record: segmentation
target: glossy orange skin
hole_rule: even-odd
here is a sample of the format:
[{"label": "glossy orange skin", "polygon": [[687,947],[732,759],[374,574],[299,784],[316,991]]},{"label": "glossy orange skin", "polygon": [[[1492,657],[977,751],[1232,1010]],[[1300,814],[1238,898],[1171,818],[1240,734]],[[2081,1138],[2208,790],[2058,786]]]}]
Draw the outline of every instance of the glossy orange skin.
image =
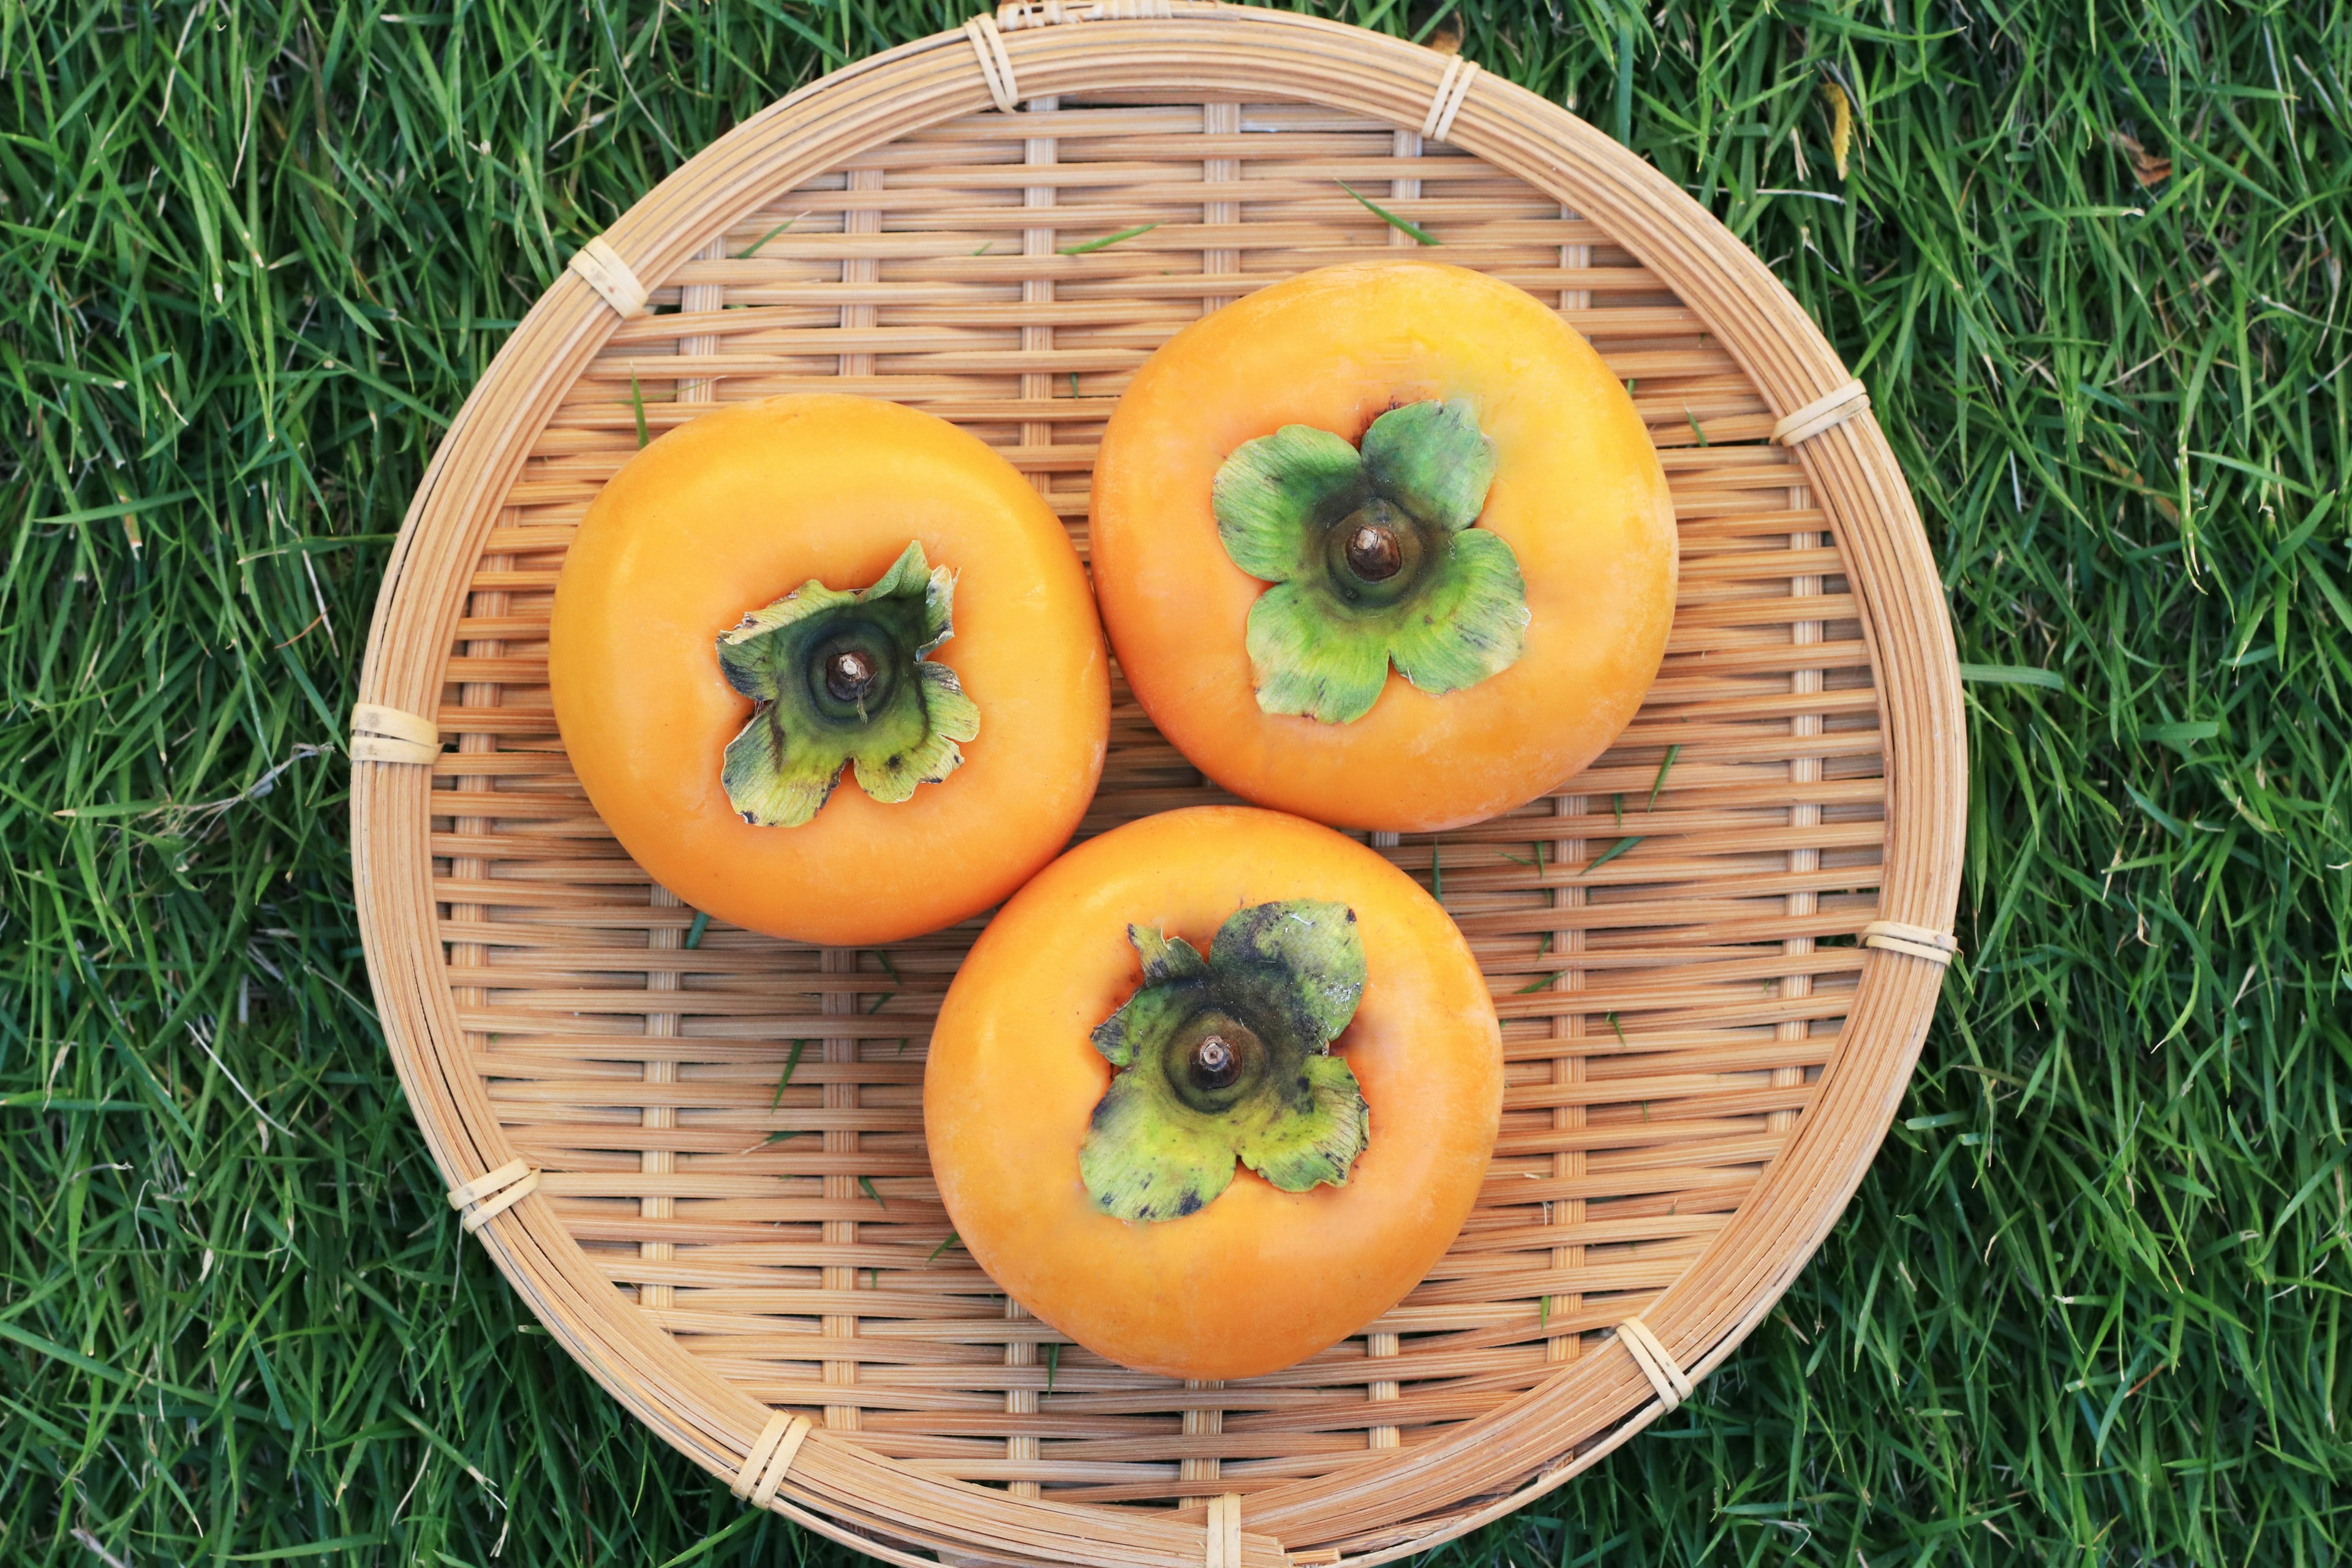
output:
[{"label": "glossy orange skin", "polygon": [[[1503,1076],[1498,1026],[1488,990],[1464,939],[1442,909],[1405,875],[1362,845],[1296,817],[1244,807],[1197,807],[1135,821],[1076,848],[1040,874],[998,914],[960,969],[935,1026],[924,1086],[926,1137],[940,1190],[957,1236],[988,1273],[1040,1319],[1109,1360],[1171,1376],[1240,1379],[1286,1367],[1360,1330],[1403,1297],[1452,1242],[1474,1205],[1496,1137]],[[1077,1152],[1113,1072],[1087,1037],[1140,984],[1139,962],[1125,933],[1130,921],[1185,937],[1205,954],[1219,923],[1243,905],[1289,898],[1339,900],[1356,910],[1368,977],[1356,1016],[1333,1047],[1354,1070],[1370,1111],[1369,1143],[1346,1185],[1285,1194],[1242,1166],[1226,1190],[1184,1219],[1133,1224],[1101,1214],[1081,1184]]]},{"label": "glossy orange skin", "polygon": [[[593,805],[638,864],[692,907],[757,931],[838,946],[885,942],[953,923],[1000,902],[1065,847],[1092,797],[1106,752],[1108,713],[1108,660],[1085,573],[1066,531],[1032,486],[983,444],[940,419],[880,400],[812,394],[724,407],[662,436],[623,467],[592,505],[558,579],[551,636],[551,687],[563,742]],[[720,782],[722,751],[752,710],[721,676],[714,642],[743,616],[814,578],[840,589],[876,582],[912,540],[957,574],[951,639],[929,657],[953,668],[982,715],[958,771],[895,805],[875,802],[847,775],[812,821],[794,827],[751,827],[732,811]]]},{"label": "glossy orange skin", "polygon": [[[1677,542],[1668,487],[1632,398],[1582,337],[1532,296],[1475,271],[1420,261],[1366,261],[1322,268],[1262,289],[1184,329],[1141,367],[1110,419],[1094,470],[1092,535],[1097,600],[1124,673],[1154,723],[1202,771],[1243,797],[1338,825],[1432,831],[1482,819],[1540,796],[1600,753],[1633,716],[1662,660],[1675,600]],[[1210,494],[1216,469],[1238,446],[1291,423],[1315,426],[1356,440],[1393,402],[1471,397],[1498,463],[1481,521],[1515,549],[1531,611],[1522,658],[1486,681],[1441,696],[1423,692],[1393,671],[1371,712],[1347,725],[1260,710],[1244,637],[1247,614],[1265,585],[1233,563],[1219,540]]]}]

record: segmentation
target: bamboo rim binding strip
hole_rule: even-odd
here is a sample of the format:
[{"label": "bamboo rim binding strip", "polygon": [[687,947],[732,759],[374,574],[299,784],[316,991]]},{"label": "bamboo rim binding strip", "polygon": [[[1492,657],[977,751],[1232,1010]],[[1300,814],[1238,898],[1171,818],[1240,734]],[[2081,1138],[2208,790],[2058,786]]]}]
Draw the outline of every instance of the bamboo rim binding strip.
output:
[{"label": "bamboo rim binding strip", "polygon": [[539,1188],[541,1173],[519,1157],[473,1181],[450,1190],[446,1195],[451,1208],[461,1212],[463,1231],[471,1234]]},{"label": "bamboo rim binding strip", "polygon": [[1850,381],[1786,416],[1777,423],[1769,437],[1776,444],[1790,447],[1810,439],[1869,409],[1870,405],[1864,384],[1858,379]]},{"label": "bamboo rim binding strip", "polygon": [[1441,142],[1446,141],[1480,68],[1476,63],[1458,55],[1450,57],[1423,123],[1422,133],[1426,140]]},{"label": "bamboo rim binding strip", "polygon": [[[1589,127],[1460,58],[1302,16],[1193,0],[1055,0],[1008,8],[814,84],[739,127],[592,241],[523,322],[450,429],[395,548],[354,715],[352,780],[360,913],[383,1021],[404,1086],[442,1170],[522,1156],[465,1184],[458,1210],[478,1226],[504,1215],[488,1253],[583,1364],[647,1424],[748,1500],[893,1563],[1370,1564],[1432,1546],[1587,1468],[1734,1352],[1842,1210],[1898,1098],[1955,945],[1965,729],[1941,587],[1885,437],[1858,384],[1766,271],[1679,191]],[[1394,160],[1365,188],[1442,212],[1447,258],[1527,279],[1606,355],[1643,355],[1643,398],[1685,516],[1688,624],[1704,650],[1671,655],[1640,734],[1589,786],[1631,793],[1687,739],[1645,847],[1591,879],[1598,891],[1544,903],[1556,879],[1496,859],[1493,832],[1382,851],[1409,871],[1442,850],[1480,901],[1463,921],[1496,991],[1515,1059],[1517,1119],[1481,1213],[1507,1224],[1643,1235],[1496,1248],[1481,1230],[1432,1275],[1432,1298],[1496,1331],[1468,1346],[1412,1328],[1383,1354],[1281,1383],[1201,1395],[1080,1363],[1120,1408],[1100,1416],[1013,1347],[1032,1329],[924,1280],[919,1312],[890,1276],[932,1247],[920,1149],[902,1134],[913,1059],[868,1050],[849,968],[716,932],[682,952],[684,910],[648,901],[582,809],[545,709],[545,588],[585,500],[631,448],[628,380],[712,405],[800,387],[838,366],[857,386],[1005,435],[1058,511],[1084,516],[1085,456],[1107,405],[1044,405],[1074,350],[1115,376],[1203,303],[1394,232],[1340,203],[1312,164]],[[762,1040],[862,1032],[821,1095],[825,1170],[810,1145],[672,1163],[684,1113],[740,1109],[704,1083],[733,1082]],[[1762,854],[1821,907],[1766,889],[1654,965],[1574,958],[1579,984],[1528,994],[1535,933],[1647,931]],[[793,1369],[811,1347],[797,1331],[754,1358],[766,1371],[698,1345],[700,1247],[756,1246],[783,1266],[753,1313],[848,1325],[805,1360],[844,1369],[821,1384]],[[861,1202],[855,1236],[813,1244],[722,1235],[734,1200],[813,1200],[824,1182],[886,1177],[887,1215]],[[1113,742],[1105,815],[1165,807],[1149,732]],[[1085,258],[1057,254],[1058,229],[1113,227],[1131,181],[1148,243]],[[1637,1136],[1624,1094],[1663,1073],[1681,1130]],[[814,207],[823,216],[751,261],[730,237]],[[1600,831],[1582,797],[1561,794],[1541,836],[1560,842]],[[793,1270],[856,1275],[857,1293],[795,1295]],[[1396,1407],[1351,1427],[1328,1417],[1370,1388]],[[583,1163],[564,1108],[587,1107],[603,1152]],[[1702,1190],[1653,1249],[1663,1191]],[[928,292],[918,318],[883,299],[910,270]],[[977,227],[1021,236],[1022,255],[976,252]],[[733,307],[789,289],[791,321]],[[1060,1452],[1115,1437],[1117,1462]],[[844,1407],[820,1441],[793,1423]],[[659,429],[698,410],[647,401]],[[952,966],[954,939],[934,939],[934,974]]]},{"label": "bamboo rim binding strip", "polygon": [[1006,31],[1061,25],[1107,21],[1171,19],[1177,14],[1171,0],[1010,0],[998,7],[997,21]]},{"label": "bamboo rim binding strip", "polygon": [[1920,958],[1940,966],[1948,966],[1958,953],[1957,942],[1952,932],[1894,921],[1875,920],[1864,926],[1860,939],[1862,947],[1885,950]]},{"label": "bamboo rim binding strip", "polygon": [[1242,1542],[1242,1497],[1240,1493],[1227,1492],[1211,1500],[1208,1505],[1204,1533],[1204,1568],[1243,1568]]},{"label": "bamboo rim binding strip", "polygon": [[1656,1392],[1664,1414],[1670,1414],[1695,1393],[1695,1384],[1647,1324],[1638,1316],[1623,1320],[1617,1327],[1617,1337]]},{"label": "bamboo rim binding strip", "polygon": [[730,1490],[756,1508],[767,1509],[775,1500],[782,1484],[814,1424],[806,1418],[779,1411],[772,1413],[759,1436],[754,1440]]},{"label": "bamboo rim binding strip", "polygon": [[1007,114],[1016,111],[1019,100],[1015,72],[996,21],[984,13],[968,19],[963,29],[971,41],[992,100],[998,110]]},{"label": "bamboo rim binding strip", "polygon": [[422,765],[430,765],[440,753],[439,731],[434,721],[382,704],[362,702],[354,707],[350,751],[352,761]]},{"label": "bamboo rim binding strip", "polygon": [[647,314],[648,289],[606,238],[601,236],[591,239],[569,260],[568,269],[583,279],[624,319]]}]

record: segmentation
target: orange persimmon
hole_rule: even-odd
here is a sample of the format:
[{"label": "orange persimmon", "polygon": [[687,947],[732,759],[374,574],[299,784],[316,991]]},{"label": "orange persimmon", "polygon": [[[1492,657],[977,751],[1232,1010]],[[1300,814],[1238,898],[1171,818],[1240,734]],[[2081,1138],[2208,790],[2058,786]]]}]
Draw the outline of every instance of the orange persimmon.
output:
[{"label": "orange persimmon", "polygon": [[1655,452],[1626,388],[1561,316],[1522,290],[1477,272],[1428,262],[1379,260],[1329,267],[1267,287],[1180,331],[1139,369],[1109,421],[1093,475],[1093,564],[1103,618],[1127,679],[1158,728],[1211,778],[1248,799],[1342,826],[1438,830],[1507,811],[1551,789],[1601,752],[1633,716],[1662,660],[1674,604],[1677,550],[1671,499]]},{"label": "orange persimmon", "polygon": [[1376,852],[1322,826],[1251,807],[1180,810],[1132,822],[1076,847],[1038,875],[997,914],[958,972],[935,1025],[924,1084],[925,1135],[940,1192],[958,1237],[985,1270],[1038,1318],[1109,1360],[1172,1376],[1238,1379],[1286,1366],[1357,1331],[1401,1300],[1449,1246],[1475,1204],[1497,1132],[1503,1075],[1498,1025],[1487,987],[1462,934],[1430,895]]},{"label": "orange persimmon", "polygon": [[879,943],[950,924],[998,903],[1063,847],[1090,802],[1106,752],[1108,710],[1107,659],[1086,575],[1065,530],[1029,482],[979,440],[930,416],[881,400],[812,394],[724,407],[666,434],[627,461],[591,506],[560,572],[550,637],[550,686],[565,747],[591,801],[639,866],[695,909],[755,931],[834,945]]}]

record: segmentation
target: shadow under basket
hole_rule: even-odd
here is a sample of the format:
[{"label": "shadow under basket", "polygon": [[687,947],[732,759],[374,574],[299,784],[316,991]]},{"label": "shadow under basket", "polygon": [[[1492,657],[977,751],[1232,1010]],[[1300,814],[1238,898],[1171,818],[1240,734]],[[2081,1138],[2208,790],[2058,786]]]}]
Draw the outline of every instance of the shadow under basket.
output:
[{"label": "shadow under basket", "polygon": [[[400,1079],[468,1227],[567,1351],[656,1432],[751,1500],[889,1562],[1250,1567],[1388,1561],[1470,1529],[1575,1476],[1678,1402],[1759,1322],[1836,1220],[1892,1119],[1949,961],[1965,800],[1962,708],[1945,602],[1917,515],[1859,384],[1759,259],[1660,174],[1559,108],[1455,58],[1317,18],[1172,0],[1018,6],[833,74],[751,119],[676,173],[577,257],[509,341],[442,444],[400,535],[375,616],[353,738],[354,856],[369,968]],[[1084,549],[1090,461],[1112,401],[1146,354],[1199,314],[1301,269],[1417,246],[1339,184],[1442,239],[1434,258],[1490,272],[1557,306],[1633,388],[1673,487],[1682,545],[1678,613],[1662,675],[1617,746],[1552,795],[1475,827],[1372,841],[1441,897],[1481,958],[1502,1018],[1508,1079],[1499,1142],[1475,1213],[1428,1279],[1370,1330],[1278,1374],[1229,1384],[1180,1383],[1105,1363],[1022,1311],[952,1243],[921,1140],[921,1079],[930,1019],[979,921],[885,950],[816,950],[696,921],[620,850],[580,791],[551,720],[545,657],[552,584],[584,508],[640,441],[726,402],[825,388],[898,400],[958,422],[1028,475]],[[1223,795],[1187,765],[1117,686],[1108,763],[1085,831]]]}]

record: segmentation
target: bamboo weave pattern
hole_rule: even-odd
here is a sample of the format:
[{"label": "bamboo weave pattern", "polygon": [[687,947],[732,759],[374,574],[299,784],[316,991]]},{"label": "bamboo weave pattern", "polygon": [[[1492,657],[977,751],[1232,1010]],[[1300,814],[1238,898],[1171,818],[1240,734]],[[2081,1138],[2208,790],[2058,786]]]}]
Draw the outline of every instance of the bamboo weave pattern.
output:
[{"label": "bamboo weave pattern", "polygon": [[[1400,157],[1391,130],[1293,105],[1242,105],[1237,132],[1212,136],[1200,106],[1087,107],[950,123],[788,194],[731,230],[730,258],[792,218],[752,258],[690,261],[672,284],[718,300],[621,326],[543,435],[472,586],[507,602],[460,632],[500,651],[452,658],[450,679],[495,689],[439,715],[445,733],[495,740],[492,764],[452,756],[447,852],[485,865],[442,891],[483,911],[443,929],[487,949],[451,981],[485,993],[471,1016],[493,1101],[570,1226],[625,1292],[667,1286],[657,1321],[754,1394],[950,1473],[1097,1502],[1220,1494],[1235,1479],[1308,1476],[1364,1449],[1373,1416],[1410,1443],[1419,1428],[1496,1406],[1547,1373],[1551,1344],[1612,1326],[1682,1270],[1786,1138],[1767,1118],[1802,1108],[1860,963],[1853,946],[1789,952],[1790,939],[1852,936],[1867,918],[1879,830],[1875,697],[1820,516],[1790,500],[1800,473],[1767,446],[1772,419],[1727,357],[1654,279],[1590,225],[1473,160],[1432,147]],[[633,376],[656,435],[708,405],[672,390],[709,384],[726,402],[822,387],[888,397],[948,415],[992,439],[1083,537],[1091,446],[1126,374],[1205,299],[1203,252],[1237,249],[1254,283],[1390,245],[1390,231],[1336,186],[1420,186],[1395,205],[1445,240],[1438,254],[1556,298],[1634,388],[1675,484],[1685,555],[1673,652],[1640,721],[1569,797],[1439,838],[1410,835],[1390,855],[1444,896],[1495,979],[1513,1079],[1489,1196],[1454,1251],[1380,1328],[1401,1338],[1391,1377],[1370,1379],[1361,1341],[1246,1389],[1180,1391],[1062,1347],[1049,1395],[1042,1363],[1003,1364],[1003,1346],[1058,1339],[1034,1320],[1005,1318],[994,1286],[950,1247],[919,1144],[922,1036],[971,930],[873,952],[827,954],[714,927],[694,952],[647,942],[693,912],[659,905],[576,793],[553,737],[543,683],[544,618],[563,541],[603,481],[635,447]],[[1087,828],[1223,795],[1162,742],[1121,689],[1104,788]],[[1213,1428],[1153,1442],[1159,1411],[1189,1405],[1221,1416]],[[1105,251],[1061,258],[1054,247],[1151,222],[1160,227]],[[1224,223],[1200,216],[1220,184],[1240,185]],[[1002,1394],[1038,1389],[1036,1415],[1004,1413]],[[1368,1380],[1401,1385],[1391,1408],[1370,1406]],[[795,1040],[804,1043],[790,1088],[772,1092]],[[677,1077],[649,1084],[645,1066],[667,1057]],[[1812,982],[1801,1001],[1778,995],[1790,975]],[[656,1194],[675,1206],[656,1222],[639,1205]]]},{"label": "bamboo weave pattern", "polygon": [[[1427,1506],[1402,1500],[1385,1515],[1348,1497],[1349,1478],[1403,1454],[1448,1455],[1633,1322],[1668,1374],[1616,1357],[1618,1416],[1707,1370],[1657,1303],[1702,1277],[1727,1229],[1803,1129],[1874,957],[1856,939],[1879,912],[1889,837],[1885,704],[1847,544],[1764,390],[1690,303],[1601,226],[1502,168],[1429,135],[1423,115],[1474,124],[1495,79],[1433,69],[1411,112],[1424,132],[1331,106],[1202,93],[1034,97],[1020,113],[964,112],[895,135],[739,209],[579,361],[489,506],[443,665],[427,816],[432,942],[463,1050],[402,1068],[424,1116],[446,1091],[537,1173],[536,1201],[577,1260],[533,1264],[548,1238],[492,1242],[509,1272],[561,1271],[565,1314],[626,1312],[646,1342],[780,1415],[709,1463],[762,1502],[813,1495],[870,1551],[934,1539],[851,1506],[834,1457],[854,1447],[905,1476],[974,1484],[1031,1506],[1087,1505],[1111,1518],[1097,1562],[1184,1560],[1154,1515],[1261,1566],[1274,1551],[1381,1557],[1474,1522],[1514,1489],[1566,1473],[1557,1447]],[[1367,1332],[1286,1372],[1236,1385],[1172,1384],[1101,1362],[1008,1302],[952,1241],[922,1151],[919,1089],[929,1023],[977,923],[879,951],[814,950],[709,925],[648,881],[607,835],[571,775],[548,708],[544,638],[555,574],[588,501],[635,447],[638,412],[656,435],[715,404],[812,389],[887,396],[961,422],[1026,474],[1085,549],[1088,465],[1111,401],[1150,350],[1204,310],[1299,269],[1415,245],[1339,189],[1342,181],[1444,240],[1433,258],[1484,269],[1551,300],[1631,385],[1673,486],[1684,548],[1677,618],[1664,668],[1635,723],[1595,766],[1517,814],[1460,831],[1373,840],[1444,901],[1481,957],[1503,1017],[1508,1076],[1502,1134],[1479,1209],[1428,1279]],[[1082,831],[1223,796],[1161,741],[1119,684],[1103,789]],[[1078,1561],[968,1522],[940,1525],[939,1544]],[[976,95],[976,36],[952,35]],[[1150,225],[1103,249],[1066,247]]]}]

